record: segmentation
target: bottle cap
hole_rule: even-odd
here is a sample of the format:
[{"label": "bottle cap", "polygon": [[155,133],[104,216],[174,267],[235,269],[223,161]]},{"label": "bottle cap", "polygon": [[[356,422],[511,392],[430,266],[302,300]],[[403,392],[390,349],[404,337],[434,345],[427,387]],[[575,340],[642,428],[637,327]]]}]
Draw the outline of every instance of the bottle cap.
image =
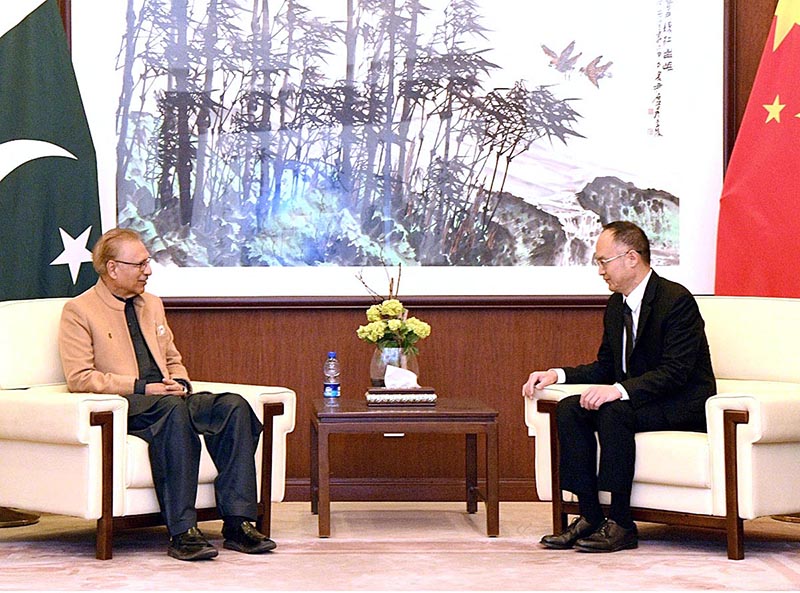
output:
[{"label": "bottle cap", "polygon": [[328,358],[335,358],[336,356],[336,352],[334,351],[329,351],[328,354]]}]

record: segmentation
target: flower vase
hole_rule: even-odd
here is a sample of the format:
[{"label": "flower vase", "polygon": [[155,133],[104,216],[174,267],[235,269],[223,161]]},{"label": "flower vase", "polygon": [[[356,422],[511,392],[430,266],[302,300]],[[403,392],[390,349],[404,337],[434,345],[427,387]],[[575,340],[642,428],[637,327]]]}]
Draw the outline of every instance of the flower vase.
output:
[{"label": "flower vase", "polygon": [[385,387],[384,379],[386,367],[390,365],[409,370],[419,376],[419,367],[416,354],[410,353],[404,353],[402,348],[377,348],[372,357],[370,365],[370,371],[371,385],[374,387]]}]

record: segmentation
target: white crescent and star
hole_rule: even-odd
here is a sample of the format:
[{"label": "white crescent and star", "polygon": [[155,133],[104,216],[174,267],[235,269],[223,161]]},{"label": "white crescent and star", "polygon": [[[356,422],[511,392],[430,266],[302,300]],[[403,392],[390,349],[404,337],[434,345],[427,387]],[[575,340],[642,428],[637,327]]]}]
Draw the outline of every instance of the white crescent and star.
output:
[{"label": "white crescent and star", "polygon": [[[60,157],[78,160],[72,153],[60,146],[46,141],[27,139],[16,139],[0,143],[0,184],[6,176],[19,167],[35,159],[49,157]],[[86,247],[92,227],[90,226],[76,238],[71,237],[63,228],[59,228],[64,251],[49,264],[52,265],[68,265],[73,283],[76,285],[81,263],[91,261],[91,253]],[[12,2],[4,2],[3,9],[0,13],[0,39],[21,22],[31,13],[42,5],[47,0],[16,0]]]}]

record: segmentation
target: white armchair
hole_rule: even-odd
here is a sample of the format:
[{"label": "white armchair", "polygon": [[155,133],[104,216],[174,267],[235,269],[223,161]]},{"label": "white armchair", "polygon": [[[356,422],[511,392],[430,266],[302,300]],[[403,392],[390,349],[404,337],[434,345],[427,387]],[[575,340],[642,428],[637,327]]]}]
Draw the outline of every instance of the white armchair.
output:
[{"label": "white armchair", "polygon": [[[1,302],[0,307],[0,433],[0,505],[32,511],[67,515],[97,520],[96,555],[98,559],[111,559],[113,530],[162,523],[151,474],[146,442],[127,433],[127,399],[115,394],[68,393],[58,351],[58,328],[62,307],[68,298]],[[258,527],[266,536],[270,534],[271,501],[282,501],[285,492],[286,436],[295,426],[296,394],[284,387],[231,384],[193,381],[193,389],[216,392],[233,391],[246,398],[265,427],[256,454],[257,477],[260,486]],[[218,473],[203,444],[196,504],[200,521],[217,518],[213,481]]]},{"label": "white armchair", "polygon": [[[721,528],[727,531],[728,558],[743,559],[743,519],[800,512],[800,359],[796,336],[800,335],[800,299],[741,297],[697,297],[705,323],[719,393],[706,401],[707,433],[668,431],[639,433],[636,437],[636,463],[631,501],[635,518],[643,521]],[[536,436],[535,469],[538,498],[553,501],[553,527],[556,534],[566,528],[567,515],[578,513],[577,499],[565,490],[555,499],[552,493],[561,491],[558,470],[558,440],[555,428],[555,406],[561,398],[581,392],[586,385],[554,385],[540,392],[535,400],[525,400],[525,420],[531,436]],[[607,493],[600,501],[608,503]]]}]

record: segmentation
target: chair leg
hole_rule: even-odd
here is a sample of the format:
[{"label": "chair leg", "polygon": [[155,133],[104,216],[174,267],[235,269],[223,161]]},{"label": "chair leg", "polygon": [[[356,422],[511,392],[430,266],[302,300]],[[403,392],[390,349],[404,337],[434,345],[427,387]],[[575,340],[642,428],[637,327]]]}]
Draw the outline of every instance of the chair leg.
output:
[{"label": "chair leg", "polygon": [[723,425],[725,472],[726,514],[727,549],[729,559],[740,560],[744,558],[743,535],[743,520],[739,517],[738,496],[738,473],[736,439],[737,424],[748,423],[749,415],[747,411],[725,410],[723,414]]},{"label": "chair leg", "polygon": [[101,499],[101,517],[97,520],[96,535],[96,558],[102,560],[112,559],[113,531],[113,469],[114,465],[113,444],[113,412],[93,412],[90,416],[90,426],[100,426],[101,434],[102,467],[101,472],[102,490]]},{"label": "chair leg", "polygon": [[102,517],[97,520],[96,531],[96,558],[100,560],[108,560],[112,558],[113,532],[113,518]]},{"label": "chair leg", "polygon": [[743,537],[743,520],[737,517],[733,518],[729,517],[726,520],[727,525],[726,529],[727,533],[727,548],[728,558],[732,560],[741,560],[744,558]]},{"label": "chair leg", "polygon": [[273,439],[274,429],[274,418],[284,414],[284,403],[264,403],[263,420],[262,451],[261,480],[261,487],[260,492],[262,511],[257,520],[256,527],[260,532],[268,537],[271,535],[271,504],[272,482]]},{"label": "chair leg", "polygon": [[560,481],[560,472],[559,468],[560,448],[558,434],[555,424],[555,412],[550,414],[551,424],[551,473],[552,505],[553,533],[558,535],[562,533],[566,530],[568,521],[568,516],[563,507],[562,492]]},{"label": "chair leg", "polygon": [[552,512],[553,533],[558,535],[564,532],[567,526],[568,515],[565,511],[563,505],[559,466],[560,450],[555,411],[556,413],[557,402],[545,400],[538,400],[537,405],[538,412],[549,414],[550,444],[550,460]]}]

